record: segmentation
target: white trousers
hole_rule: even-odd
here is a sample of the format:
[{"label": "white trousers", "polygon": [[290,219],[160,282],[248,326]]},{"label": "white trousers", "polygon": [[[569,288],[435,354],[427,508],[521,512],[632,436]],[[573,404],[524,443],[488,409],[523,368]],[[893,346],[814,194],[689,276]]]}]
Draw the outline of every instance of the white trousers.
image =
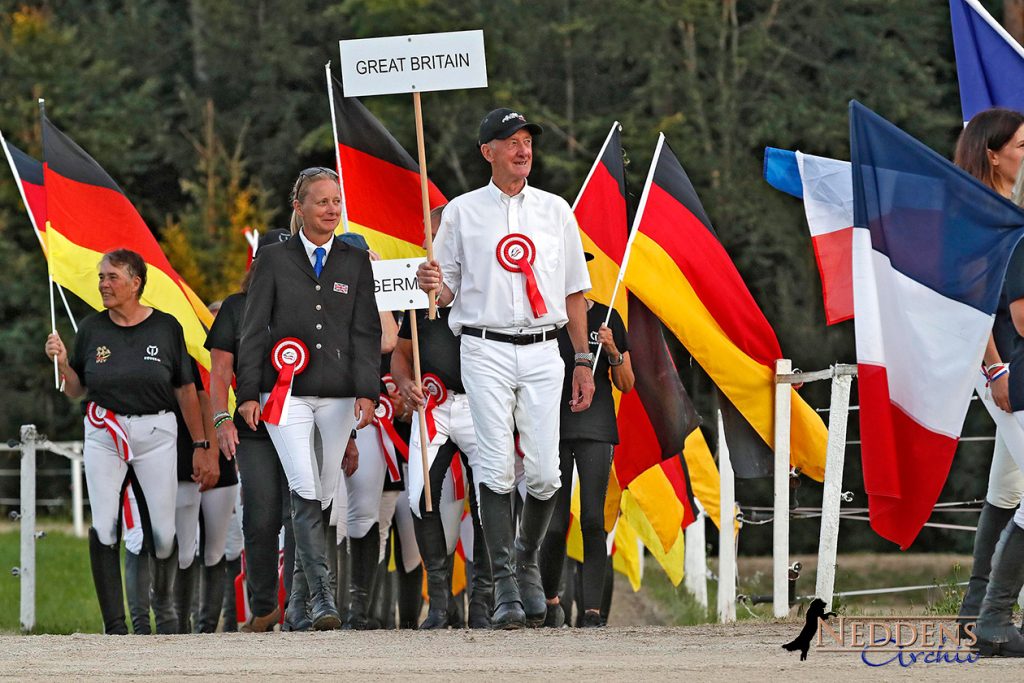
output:
[{"label": "white trousers", "polygon": [[[356,443],[359,453],[358,468],[353,475],[344,477],[346,491],[345,530],[348,538],[362,538],[380,518],[380,503],[387,469],[376,426],[370,425],[357,431]],[[339,536],[342,529],[339,523]]]},{"label": "white trousers", "polygon": [[244,537],[242,527],[243,510],[242,506],[241,485],[241,481],[236,488],[237,494],[230,522],[228,526],[226,544],[224,553],[227,560],[232,561],[237,560],[240,556],[244,547]]},{"label": "white trousers", "polygon": [[[165,559],[172,554],[175,534],[174,513],[177,482],[177,421],[172,411],[166,413],[130,417],[118,415],[117,419],[126,433],[133,455],[131,466],[142,490],[153,536],[153,545],[157,558]],[[119,521],[123,502],[122,493],[129,466],[117,451],[110,433],[106,429],[94,427],[86,417],[84,421],[84,451],[83,455],[93,526],[101,543],[112,546],[118,542]]]},{"label": "white trousers", "polygon": [[411,572],[421,563],[421,559],[415,535],[411,510],[409,509],[407,491],[384,491],[380,501],[380,552],[378,562],[383,561],[391,527],[394,525],[401,542],[401,566],[405,573]]},{"label": "white trousers", "polygon": [[[437,433],[428,445],[428,469],[432,467],[440,447],[450,440],[465,455],[470,467],[476,471],[479,455],[476,432],[473,421],[468,397],[464,394],[449,392],[447,400],[441,405],[434,408],[432,412]],[[421,453],[419,419],[414,415],[410,434],[407,488],[409,504],[413,513],[418,517],[420,513],[420,505],[424,484],[424,478]],[[455,500],[450,470],[446,476],[441,499],[442,507],[456,503],[461,506],[461,499]]]},{"label": "white trousers", "polygon": [[1002,434],[1002,430],[997,427],[992,460],[990,469],[986,499],[992,505],[1006,509],[1018,506],[1024,496],[1024,475],[1012,455]]},{"label": "white trousers", "polygon": [[238,485],[236,484],[200,492],[198,483],[180,481],[178,485],[175,514],[175,523],[178,540],[178,557],[179,567],[184,570],[191,566],[200,549],[200,515],[202,515],[203,549],[203,564],[209,567],[215,565],[225,556],[228,531],[237,497]]},{"label": "white trousers", "polygon": [[[323,510],[330,506],[341,472],[341,463],[355,419],[354,414],[355,398],[291,397],[287,425],[266,425],[287,478],[290,490],[306,500],[320,500]],[[318,429],[323,443],[322,457],[318,457],[314,444],[314,434]],[[269,394],[261,394],[261,405],[265,405]]]},{"label": "white trousers", "polygon": [[566,367],[559,354],[557,341],[553,340],[521,346],[463,335],[461,339],[461,368],[477,437],[478,462],[473,468],[476,486],[486,485],[497,494],[511,493],[515,486],[514,444],[513,431],[518,428],[527,490],[534,498],[548,500],[560,488],[559,453],[559,404]]}]

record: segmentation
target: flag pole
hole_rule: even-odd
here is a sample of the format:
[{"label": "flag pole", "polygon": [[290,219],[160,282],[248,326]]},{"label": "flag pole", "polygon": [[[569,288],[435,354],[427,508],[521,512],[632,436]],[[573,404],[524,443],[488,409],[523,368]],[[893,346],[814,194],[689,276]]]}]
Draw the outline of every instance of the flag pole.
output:
[{"label": "flag pole", "polygon": [[[428,188],[428,181],[425,152],[421,98],[420,91],[415,91],[413,96],[418,158],[419,167],[425,241],[428,261],[434,261],[433,239],[430,216],[430,206]],[[436,319],[436,301],[434,296],[428,295],[428,316],[430,320]],[[417,381],[421,380],[417,374]]]},{"label": "flag pole", "polygon": [[[22,182],[21,178],[2,132],[0,130],[0,147],[3,147],[4,153],[16,182],[17,187],[31,224],[45,258],[49,259],[47,246],[44,242],[34,215],[31,210]],[[78,328],[76,320],[70,309],[64,290],[60,285],[56,284],[57,289],[74,331],[77,335]]]},{"label": "flag pole", "polygon": [[[50,314],[51,326],[51,334],[56,334],[56,319],[52,272],[50,265],[50,259],[48,253],[46,255]],[[57,355],[54,355],[53,361],[55,389],[59,391],[62,389]],[[45,135],[45,100],[39,97],[38,101],[41,125],[41,130]]]},{"label": "flag pole", "polygon": [[[616,298],[625,274],[634,241],[638,231],[639,223],[643,215],[646,203],[648,199],[654,175],[665,139],[664,133],[659,133],[659,137],[645,184],[641,196],[627,243],[620,268],[618,273],[609,305],[609,311],[606,316],[605,325],[610,321],[611,312],[614,308]],[[597,360],[595,355],[594,369],[596,372]],[[599,346],[597,354],[601,352]]]},{"label": "flag pole", "polygon": [[[416,409],[419,428],[419,439],[422,465],[424,492],[425,508],[426,512],[433,512],[428,460],[429,441],[426,424],[425,413],[425,405],[420,404]],[[417,321],[416,316],[416,310],[410,310],[405,313],[410,316],[411,339],[413,355],[413,366],[415,379],[422,392],[422,384]],[[424,394],[424,403],[428,399]]]},{"label": "flag pole", "polygon": [[334,97],[334,90],[332,81],[331,64],[330,59],[325,65],[325,73],[331,116],[331,123],[336,161],[336,169],[341,189],[341,194],[342,204],[341,208],[342,216],[342,228],[345,233],[349,233],[349,224],[347,210],[347,203],[344,186],[340,153]]}]

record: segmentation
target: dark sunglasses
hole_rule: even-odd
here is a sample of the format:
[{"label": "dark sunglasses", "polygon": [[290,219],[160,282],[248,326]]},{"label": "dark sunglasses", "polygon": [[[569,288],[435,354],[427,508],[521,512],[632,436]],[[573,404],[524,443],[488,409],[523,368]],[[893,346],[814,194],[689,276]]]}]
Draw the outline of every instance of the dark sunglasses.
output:
[{"label": "dark sunglasses", "polygon": [[322,167],[313,167],[307,168],[300,172],[299,177],[300,179],[313,177],[324,174],[327,174],[335,178],[339,177],[335,170],[320,166]]}]

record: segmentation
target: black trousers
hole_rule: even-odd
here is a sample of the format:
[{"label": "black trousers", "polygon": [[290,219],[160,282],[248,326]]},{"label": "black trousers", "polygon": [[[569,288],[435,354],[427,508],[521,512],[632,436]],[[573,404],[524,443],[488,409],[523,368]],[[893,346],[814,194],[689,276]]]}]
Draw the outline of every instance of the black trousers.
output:
[{"label": "black trousers", "polygon": [[585,609],[600,609],[607,563],[606,534],[604,527],[604,509],[613,451],[613,444],[586,440],[562,440],[559,447],[561,483],[554,512],[540,550],[539,563],[546,598],[551,599],[559,595],[562,572],[566,555],[566,538],[569,524],[573,467],[574,462],[579,476],[581,510],[580,519],[584,554],[582,586],[576,588],[582,593]]},{"label": "black trousers", "polygon": [[286,537],[286,547],[284,575],[286,592],[290,590],[290,582],[294,557],[294,544],[291,528],[290,500],[287,480],[273,444],[269,438],[241,438],[236,453],[242,487],[243,511],[242,524],[246,557],[246,580],[251,612],[257,616],[264,616],[272,612],[278,603],[278,559],[280,530],[284,525]]}]

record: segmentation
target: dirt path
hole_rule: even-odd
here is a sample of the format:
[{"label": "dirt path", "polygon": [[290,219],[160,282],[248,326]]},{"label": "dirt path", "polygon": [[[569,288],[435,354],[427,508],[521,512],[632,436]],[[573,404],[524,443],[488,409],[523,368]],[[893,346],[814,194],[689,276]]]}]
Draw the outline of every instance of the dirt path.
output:
[{"label": "dirt path", "polygon": [[911,671],[902,671],[896,663],[877,670],[865,666],[855,654],[810,653],[808,661],[800,662],[797,654],[782,651],[780,644],[795,635],[797,623],[746,623],[728,626],[607,628],[602,630],[532,630],[516,632],[349,632],[290,634],[138,637],[68,636],[0,636],[0,677],[22,680],[141,678],[174,679],[201,675],[223,679],[248,674],[262,678],[308,676],[377,679],[415,676],[430,679],[451,678],[485,680],[514,674],[529,680],[601,680],[628,676],[633,680],[678,680],[683,676],[697,675],[696,680],[758,681],[789,679],[821,681],[826,676],[845,681],[890,679],[902,674],[929,680],[962,680],[965,675],[1008,678],[1019,673],[1019,662],[986,660],[973,664],[914,665]]}]

